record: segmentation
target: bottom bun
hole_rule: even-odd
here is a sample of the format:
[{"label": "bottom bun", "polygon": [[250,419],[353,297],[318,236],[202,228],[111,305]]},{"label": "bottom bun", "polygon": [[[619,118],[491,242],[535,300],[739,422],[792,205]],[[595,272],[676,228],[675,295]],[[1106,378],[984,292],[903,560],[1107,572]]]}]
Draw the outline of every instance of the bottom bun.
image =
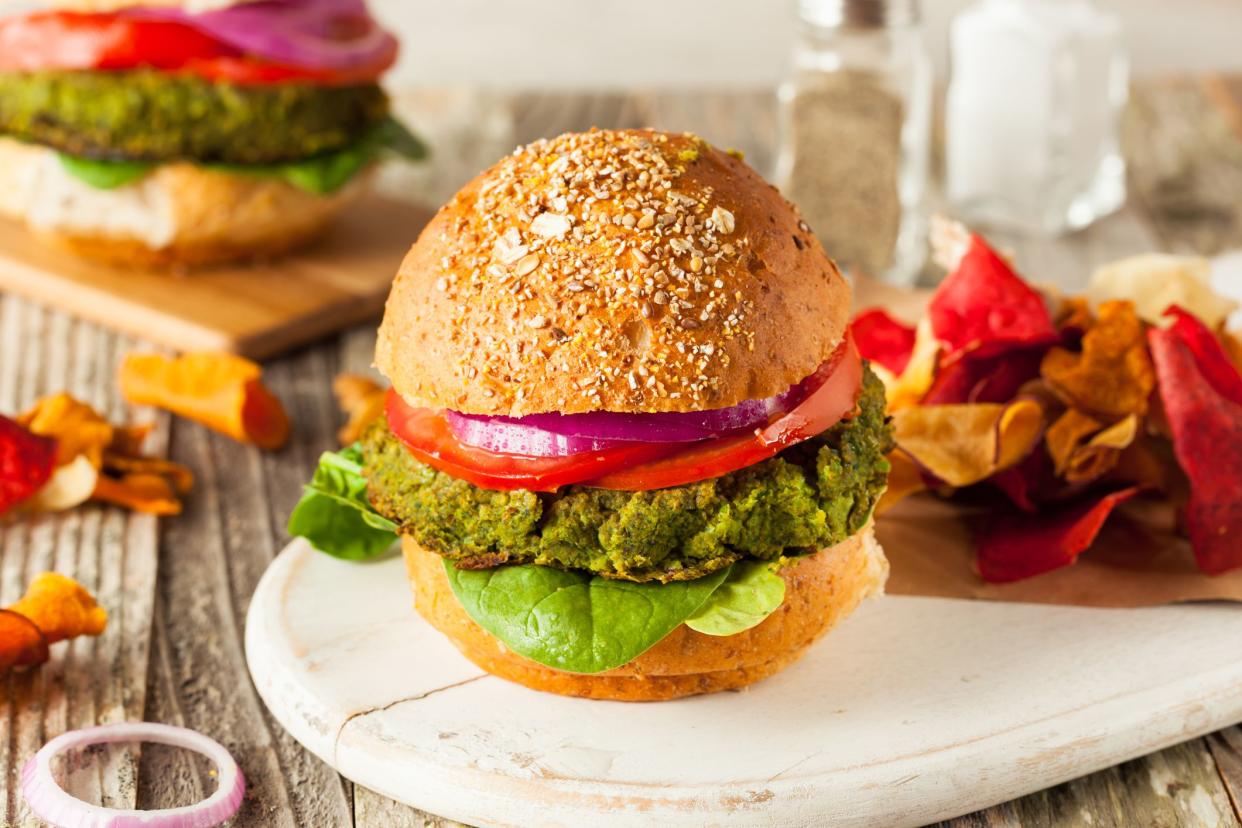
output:
[{"label": "bottom bun", "polygon": [[95,188],[66,172],[54,150],[0,137],[0,213],[24,222],[30,229],[84,257],[116,265],[161,268],[204,265],[276,256],[315,240],[337,214],[363,191],[370,176],[364,173],[337,192],[326,196],[312,194],[277,178],[232,173],[181,162],[161,165],[133,183],[110,189]]},{"label": "bottom bun", "polygon": [[798,659],[813,642],[853,611],[864,598],[881,592],[888,573],[887,562],[870,526],[842,543],[799,560],[779,571],[786,584],[785,600],[773,614],[753,628],[731,636],[708,636],[682,625],[638,658],[616,669],[589,675],[562,671],[541,665],[513,652],[470,618],[452,591],[440,557],[403,537],[403,550],[419,613],[475,664],[490,673],[534,689],[571,696],[622,701],[655,701],[742,688],[774,674]]}]

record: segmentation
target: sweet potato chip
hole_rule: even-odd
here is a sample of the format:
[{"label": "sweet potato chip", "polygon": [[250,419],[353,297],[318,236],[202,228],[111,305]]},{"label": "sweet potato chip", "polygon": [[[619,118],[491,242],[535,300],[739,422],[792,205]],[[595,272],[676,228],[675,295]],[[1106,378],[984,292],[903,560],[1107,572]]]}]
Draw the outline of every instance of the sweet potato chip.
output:
[{"label": "sweet potato chip", "polygon": [[129,473],[119,478],[103,475],[98,478],[92,497],[97,500],[120,506],[139,512],[166,516],[180,514],[182,505],[169,480],[157,473]]},{"label": "sweet potato chip", "polygon": [[1201,320],[1210,328],[1217,328],[1237,307],[1236,303],[1215,293],[1210,284],[1210,263],[1204,258],[1151,253],[1114,262],[1097,269],[1089,281],[1086,294],[1093,304],[1099,305],[1111,300],[1126,300],[1133,303],[1139,317],[1149,323],[1158,325],[1167,308],[1172,305],[1180,306]]},{"label": "sweet potato chip", "polygon": [[155,426],[151,423],[129,426],[113,426],[113,439],[107,448],[111,453],[132,457],[141,455],[143,443]]},{"label": "sweet potato chip", "polygon": [[1052,344],[1058,338],[1042,296],[1019,278],[1006,262],[977,235],[971,237],[969,247],[956,268],[943,281],[930,300],[928,314],[934,334],[945,350],[940,364],[945,365],[969,353],[981,357],[1007,352],[1017,347]]},{"label": "sweet potato chip", "polygon": [[1242,566],[1242,500],[1239,496],[1238,474],[1242,467],[1242,405],[1226,397],[1207,379],[1191,345],[1184,338],[1186,330],[1175,325],[1168,329],[1150,328],[1147,334],[1159,379],[1159,393],[1173,436],[1174,451],[1179,464],[1189,480],[1190,494],[1185,516],[1187,529],[1199,567],[1208,574],[1217,574]]},{"label": "sweet potato chip", "polygon": [[158,475],[168,480],[177,495],[186,495],[192,490],[194,482],[193,472],[183,464],[160,458],[130,456],[108,452],[104,456],[104,468],[114,476],[125,477],[129,475]]},{"label": "sweet potato chip", "polygon": [[15,666],[28,666],[46,662],[50,656],[47,640],[34,622],[22,615],[11,610],[0,610],[0,674]]},{"label": "sweet potato chip", "polygon": [[30,619],[42,633],[49,644],[83,635],[97,636],[104,631],[107,621],[107,612],[97,604],[88,591],[70,577],[50,572],[45,572],[36,576],[21,599],[7,609]]},{"label": "sweet potato chip", "polygon": [[1017,512],[994,512],[977,538],[977,561],[981,577],[991,583],[1000,583],[1024,579],[1072,564],[1093,542],[1114,508],[1140,492],[1139,487],[1132,487],[1102,495],[1089,495],[1053,511],[1045,510],[1037,514]]},{"label": "sweet potato chip", "polygon": [[911,356],[905,369],[891,386],[886,381],[887,403],[889,411],[895,411],[919,403],[933,383],[936,375],[940,346],[932,331],[929,319],[924,317],[915,328],[916,334]]},{"label": "sweet potato chip", "polygon": [[1111,423],[1130,414],[1144,415],[1148,409],[1148,399],[1155,385],[1155,376],[1144,339],[1143,326],[1129,302],[1111,301],[1100,305],[1098,320],[1083,337],[1081,354],[1061,348],[1053,348],[1046,354],[1041,365],[1041,374],[1053,390],[1069,405]]},{"label": "sweet potato chip", "polygon": [[387,392],[384,387],[364,376],[353,374],[341,374],[334,379],[333,389],[341,408],[348,416],[348,422],[338,431],[338,438],[342,445],[350,445],[360,439],[364,430],[383,414]]},{"label": "sweet potato chip", "polygon": [[122,393],[130,403],[156,406],[198,422],[237,440],[252,443],[266,450],[277,450],[287,442],[291,426],[282,404],[261,382],[261,369],[257,364],[235,355],[198,353],[173,358],[157,354],[130,354],[121,366],[120,379]]},{"label": "sweet potato chip", "polygon": [[1111,426],[1075,409],[1068,409],[1048,429],[1045,440],[1057,476],[1070,483],[1080,484],[1098,479],[1117,464],[1122,450],[1129,446],[1138,434],[1139,418],[1131,414]]},{"label": "sweet potato chip", "polygon": [[851,326],[855,341],[862,357],[884,368],[894,376],[900,376],[906,369],[914,349],[916,335],[915,328],[898,321],[881,309],[873,308],[862,312],[856,316]]},{"label": "sweet potato chip", "polygon": [[897,446],[925,470],[950,486],[961,487],[980,482],[993,474],[1016,464],[1029,454],[1042,435],[1044,423],[1043,409],[1033,400],[1020,399],[1008,404],[971,404],[911,407],[895,412],[893,420]]},{"label": "sweet potato chip", "polygon": [[33,433],[55,439],[58,445],[57,465],[65,465],[78,456],[85,456],[96,469],[101,468],[103,451],[113,441],[114,433],[112,425],[90,406],[77,400],[64,392],[39,399],[34,406],[19,416],[17,421]]},{"label": "sweet potato chip", "polygon": [[895,450],[887,456],[891,466],[886,489],[875,509],[875,514],[882,514],[908,496],[927,489],[927,483],[922,469],[914,460],[899,450]]}]

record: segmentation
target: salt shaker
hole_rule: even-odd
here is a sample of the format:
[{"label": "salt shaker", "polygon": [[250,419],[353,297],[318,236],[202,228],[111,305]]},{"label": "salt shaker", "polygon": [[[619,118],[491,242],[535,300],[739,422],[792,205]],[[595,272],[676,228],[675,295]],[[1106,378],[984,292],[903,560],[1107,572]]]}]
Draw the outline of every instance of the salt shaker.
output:
[{"label": "salt shaker", "polygon": [[926,259],[927,188],[931,114],[931,63],[923,34],[917,0],[799,0],[800,36],[789,77],[781,87],[781,144],[776,177],[780,188],[799,208],[829,254],[844,267],[901,284],[912,283]]},{"label": "salt shaker", "polygon": [[1125,170],[1118,146],[1118,123],[1127,93],[1127,69],[1118,20],[1086,0],[980,0],[954,18],[950,38],[952,72],[946,105],[946,192],[954,214],[973,223],[1044,233],[1058,233],[1083,227],[1118,208],[1125,200]]}]

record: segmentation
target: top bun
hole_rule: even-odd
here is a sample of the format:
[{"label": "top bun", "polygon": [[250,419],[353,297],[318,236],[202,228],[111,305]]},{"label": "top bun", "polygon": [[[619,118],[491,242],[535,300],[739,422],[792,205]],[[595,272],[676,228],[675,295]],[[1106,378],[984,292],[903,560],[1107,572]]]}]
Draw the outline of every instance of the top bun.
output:
[{"label": "top bun", "polygon": [[590,131],[535,142],[518,150],[472,181],[436,214],[405,258],[391,290],[378,340],[376,364],[410,405],[482,414],[519,416],[544,412],[678,412],[719,408],[780,393],[815,371],[841,341],[850,315],[850,288],[793,206],[734,154],[717,150],[696,136],[644,130]]}]

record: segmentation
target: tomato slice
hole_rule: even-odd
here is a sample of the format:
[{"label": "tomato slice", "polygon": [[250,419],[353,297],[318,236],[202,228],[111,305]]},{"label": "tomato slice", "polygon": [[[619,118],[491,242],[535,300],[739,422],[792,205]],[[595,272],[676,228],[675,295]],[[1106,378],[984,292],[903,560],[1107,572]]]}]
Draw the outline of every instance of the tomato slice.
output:
[{"label": "tomato slice", "polygon": [[592,487],[633,491],[640,491],[673,487],[720,476],[770,458],[786,448],[822,433],[855,410],[862,380],[862,363],[852,336],[848,335],[834,356],[825,381],[795,408],[763,428],[750,433],[696,443],[681,451],[656,460],[631,466],[580,482]]},{"label": "tomato slice", "polygon": [[637,491],[665,488],[717,477],[772,457],[787,447],[822,433],[855,409],[862,378],[862,364],[852,337],[848,336],[822,371],[826,376],[821,385],[792,410],[760,430],[691,444],[665,443],[637,443],[601,451],[546,458],[501,454],[465,445],[456,438],[440,411],[408,406],[396,392],[389,391],[386,408],[390,429],[416,458],[448,474],[486,489],[552,491],[575,482],[598,488]]},{"label": "tomato slice", "polygon": [[284,65],[249,56],[191,26],[172,21],[121,18],[111,14],[60,12],[44,12],[0,19],[0,72],[28,72],[48,70],[121,70],[148,68],[191,74],[208,80],[250,84],[297,82],[333,85],[373,81],[396,60],[396,46],[371,64],[344,70],[310,69]]},{"label": "tomato slice", "polygon": [[445,417],[437,410],[409,406],[398,394],[390,390],[386,404],[389,427],[415,458],[450,475],[486,489],[499,490],[525,489],[535,491],[554,491],[562,486],[605,474],[624,467],[645,462],[677,449],[677,444],[636,443],[602,451],[547,458],[500,454],[461,443],[452,432]]}]

